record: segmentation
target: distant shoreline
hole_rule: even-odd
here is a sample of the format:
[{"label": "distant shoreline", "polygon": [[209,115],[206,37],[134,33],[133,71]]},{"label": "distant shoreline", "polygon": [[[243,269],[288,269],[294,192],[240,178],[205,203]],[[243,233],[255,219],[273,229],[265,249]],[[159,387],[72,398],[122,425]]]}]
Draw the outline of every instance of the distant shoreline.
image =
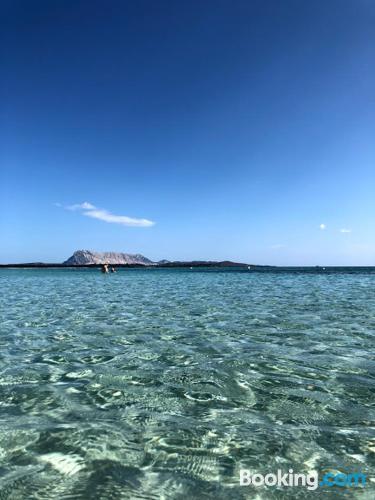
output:
[{"label": "distant shoreline", "polygon": [[[164,269],[200,269],[209,268],[213,270],[217,269],[224,271],[230,269],[234,271],[245,272],[271,272],[282,273],[287,272],[300,273],[327,274],[339,272],[358,272],[362,271],[366,272],[370,271],[375,274],[375,266],[283,266],[261,265],[252,265],[225,261],[221,262],[209,261],[201,261],[183,262],[176,261],[174,262],[149,264],[109,264],[118,269],[122,268],[127,269],[147,269],[151,270]],[[103,264],[81,264],[69,265],[61,263],[19,263],[15,264],[0,264],[0,269],[83,269],[87,268],[100,269]]]},{"label": "distant shoreline", "polygon": [[[214,261],[191,261],[187,262],[181,261],[175,261],[175,262],[147,264],[119,264],[109,263],[109,265],[118,268],[164,268],[187,267],[217,267],[256,268],[273,268],[276,266],[263,266],[251,265],[243,263],[237,263],[229,261],[216,262]],[[0,268],[100,268],[103,264],[76,264],[72,265],[60,263],[18,263],[14,264],[0,264]]]}]

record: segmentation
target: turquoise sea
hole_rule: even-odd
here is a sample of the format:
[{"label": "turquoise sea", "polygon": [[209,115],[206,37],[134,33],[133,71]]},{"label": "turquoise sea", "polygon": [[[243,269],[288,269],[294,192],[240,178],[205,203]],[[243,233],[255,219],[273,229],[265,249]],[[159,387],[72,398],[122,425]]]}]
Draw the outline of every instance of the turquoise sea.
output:
[{"label": "turquoise sea", "polygon": [[[112,275],[102,275],[97,269],[0,269],[0,499],[227,499],[375,498],[375,429],[375,269],[327,270],[285,270],[265,272],[201,269],[123,269]],[[264,474],[292,469],[296,472],[362,472],[368,478],[365,487],[323,486],[312,492],[305,487],[239,486],[240,468]]]}]

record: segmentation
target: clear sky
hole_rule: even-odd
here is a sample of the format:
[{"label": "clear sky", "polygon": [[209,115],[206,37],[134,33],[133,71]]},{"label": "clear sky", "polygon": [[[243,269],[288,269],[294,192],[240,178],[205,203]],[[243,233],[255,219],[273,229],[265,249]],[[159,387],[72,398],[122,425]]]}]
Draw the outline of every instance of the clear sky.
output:
[{"label": "clear sky", "polygon": [[375,3],[371,0],[191,0],[185,1],[7,0],[1,1],[1,84],[0,262],[48,261],[57,263],[69,257],[75,249],[109,250],[142,253],[152,259],[227,259],[262,264],[291,265],[375,265]]}]

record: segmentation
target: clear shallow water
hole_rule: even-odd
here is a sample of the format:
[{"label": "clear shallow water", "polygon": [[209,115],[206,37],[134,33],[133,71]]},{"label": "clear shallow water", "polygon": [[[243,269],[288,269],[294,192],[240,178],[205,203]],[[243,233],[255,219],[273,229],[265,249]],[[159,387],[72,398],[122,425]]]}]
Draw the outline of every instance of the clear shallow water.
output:
[{"label": "clear shallow water", "polygon": [[297,472],[336,470],[365,473],[375,478],[375,370],[374,349],[375,327],[375,274],[370,272],[314,274],[302,273],[254,273],[163,270],[122,270],[114,275],[104,276],[96,270],[8,270],[0,270],[0,498],[76,499],[85,498],[116,499],[169,499],[375,498],[375,482],[363,488],[326,488],[311,492],[303,488],[263,488],[239,487],[239,468],[249,468],[264,474],[292,468]]}]

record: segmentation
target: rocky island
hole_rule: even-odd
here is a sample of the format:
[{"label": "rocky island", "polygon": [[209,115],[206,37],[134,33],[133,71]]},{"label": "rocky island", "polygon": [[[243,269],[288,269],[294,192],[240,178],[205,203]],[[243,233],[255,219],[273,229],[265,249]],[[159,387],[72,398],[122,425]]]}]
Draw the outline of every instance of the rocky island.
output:
[{"label": "rocky island", "polygon": [[96,252],[88,250],[79,250],[74,252],[74,253],[70,258],[63,262],[63,265],[68,266],[103,264],[107,263],[113,265],[132,265],[136,264],[145,265],[154,265],[155,263],[141,254],[133,254],[114,252]]}]

